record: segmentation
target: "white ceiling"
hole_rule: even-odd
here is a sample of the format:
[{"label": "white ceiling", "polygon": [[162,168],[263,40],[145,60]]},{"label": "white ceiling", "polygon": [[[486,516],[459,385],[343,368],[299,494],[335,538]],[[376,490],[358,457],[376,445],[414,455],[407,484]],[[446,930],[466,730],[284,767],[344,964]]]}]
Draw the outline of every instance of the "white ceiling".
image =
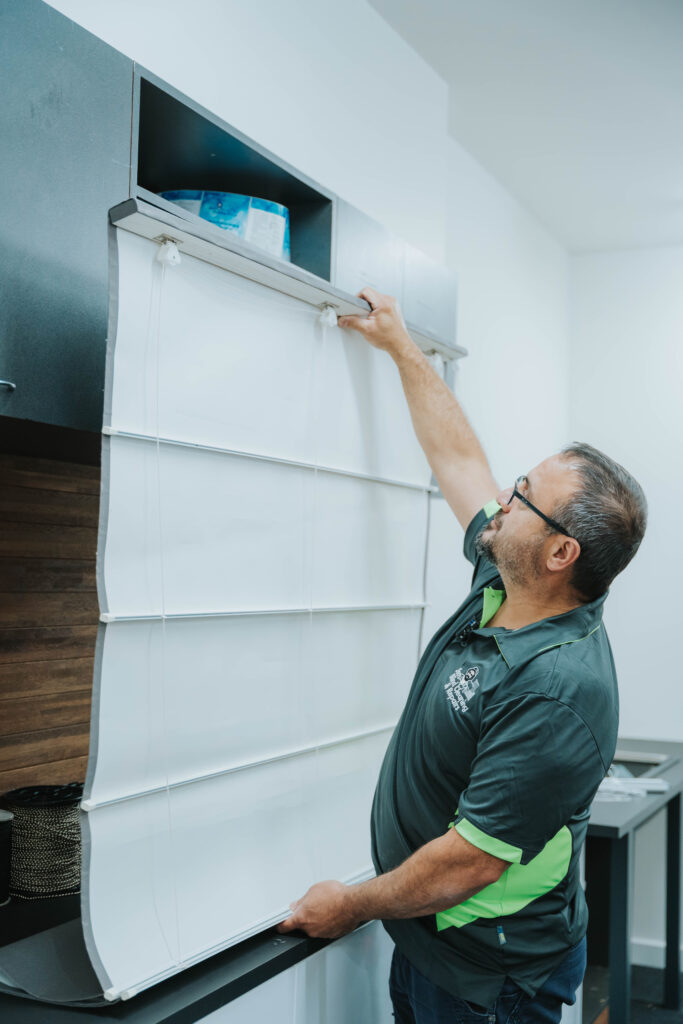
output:
[{"label": "white ceiling", "polygon": [[513,193],[572,251],[683,243],[683,0],[374,0],[371,5],[450,85],[450,133]]}]

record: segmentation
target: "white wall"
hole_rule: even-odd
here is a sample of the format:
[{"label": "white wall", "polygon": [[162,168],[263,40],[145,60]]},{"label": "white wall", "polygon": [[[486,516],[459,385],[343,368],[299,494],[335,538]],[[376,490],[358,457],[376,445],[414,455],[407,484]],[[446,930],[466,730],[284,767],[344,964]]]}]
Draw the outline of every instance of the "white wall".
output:
[{"label": "white wall", "polygon": [[470,349],[470,357],[460,364],[460,390],[465,405],[492,460],[494,474],[503,486],[558,448],[567,440],[568,416],[567,366],[568,262],[566,252],[530,214],[456,142],[450,143],[448,164],[447,235],[447,260],[457,276],[460,302],[459,341]]},{"label": "white wall", "polygon": [[[458,364],[456,390],[488,454],[496,479],[502,488],[569,440],[567,375],[568,259],[566,252],[525,209],[453,139],[448,146],[446,213],[447,217],[447,260],[458,281],[458,341],[469,349],[470,355]],[[428,586],[429,607],[425,617],[424,641],[458,605],[469,586],[471,569],[461,556],[462,532],[443,499],[432,502],[432,515]]]},{"label": "white wall", "polygon": [[[642,484],[649,502],[649,529],[634,562],[615,583],[606,607],[605,619],[615,653],[621,693],[621,735],[681,742],[683,738],[683,704],[679,662],[680,615],[678,589],[683,572],[679,519],[683,498],[683,246],[598,253],[574,257],[572,261],[572,328],[570,352],[571,432],[577,439],[589,441],[623,463]],[[662,814],[637,833],[634,922],[634,954],[638,962],[663,966],[664,918],[664,822]]]},{"label": "white wall", "polygon": [[[432,256],[448,263],[459,277],[459,342],[471,350],[460,371],[458,389],[490,456],[494,472],[502,486],[568,440],[567,388],[567,257],[563,250],[509,194],[447,134],[447,92],[445,84],[388,26],[364,0],[298,0],[288,5],[275,0],[197,0],[190,6],[178,0],[53,0],[52,5],[245,133]],[[427,617],[427,628],[438,625],[462,599],[470,575],[461,556],[462,534],[442,501],[435,501],[429,590],[433,605]]]},{"label": "white wall", "polygon": [[642,484],[650,504],[647,535],[632,565],[615,583],[606,607],[606,621],[615,651],[622,700],[621,735],[680,741],[683,736],[683,704],[677,670],[680,621],[677,591],[683,568],[677,516],[683,501],[683,247],[598,253],[572,259],[573,326],[570,356],[571,430],[577,439],[590,441],[624,464]]}]

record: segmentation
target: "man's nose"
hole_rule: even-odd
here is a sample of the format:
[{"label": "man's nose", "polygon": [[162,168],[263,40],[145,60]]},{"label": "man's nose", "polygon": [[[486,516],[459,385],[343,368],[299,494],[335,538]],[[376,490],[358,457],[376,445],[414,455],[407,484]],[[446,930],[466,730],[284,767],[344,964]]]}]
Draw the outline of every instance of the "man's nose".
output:
[{"label": "man's nose", "polygon": [[497,493],[496,500],[501,507],[501,511],[504,513],[510,513],[510,504],[514,487],[509,487]]}]

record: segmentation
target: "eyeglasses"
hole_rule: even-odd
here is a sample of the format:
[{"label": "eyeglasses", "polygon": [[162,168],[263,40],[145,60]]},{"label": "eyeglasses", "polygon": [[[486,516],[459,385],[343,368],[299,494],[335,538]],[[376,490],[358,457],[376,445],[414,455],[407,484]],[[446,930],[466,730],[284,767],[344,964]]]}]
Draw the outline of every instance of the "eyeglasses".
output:
[{"label": "eyeglasses", "polygon": [[557,532],[572,539],[576,539],[557,522],[545,514],[529,501],[519,490],[520,486],[528,485],[528,481],[526,475],[521,475],[515,480],[510,499],[507,504],[510,505],[515,496]]}]

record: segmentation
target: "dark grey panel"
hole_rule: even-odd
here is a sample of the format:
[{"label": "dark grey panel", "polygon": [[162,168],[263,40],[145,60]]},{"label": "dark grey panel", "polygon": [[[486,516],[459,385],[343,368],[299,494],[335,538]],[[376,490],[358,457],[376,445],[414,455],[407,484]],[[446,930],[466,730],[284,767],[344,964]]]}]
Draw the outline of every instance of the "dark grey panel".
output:
[{"label": "dark grey panel", "polygon": [[108,295],[107,264],[107,211],[130,193],[130,146],[133,62],[39,0],[4,0],[0,8],[0,87],[3,99],[0,109],[0,172],[3,185],[0,196],[0,376],[17,384],[13,395],[0,389],[0,414],[90,430],[101,430]]}]

